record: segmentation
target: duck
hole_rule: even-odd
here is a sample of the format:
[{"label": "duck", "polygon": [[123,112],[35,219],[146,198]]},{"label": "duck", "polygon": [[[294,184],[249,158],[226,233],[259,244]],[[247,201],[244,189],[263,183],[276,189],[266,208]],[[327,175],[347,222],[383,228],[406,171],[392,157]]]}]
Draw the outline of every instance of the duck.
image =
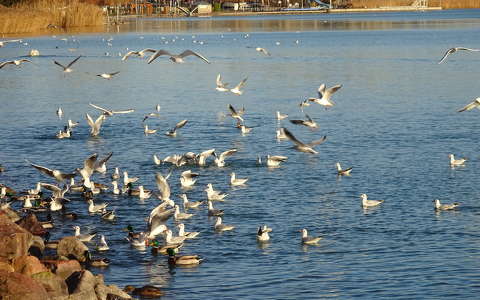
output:
[{"label": "duck", "polygon": [[270,240],[269,234],[268,233],[272,231],[272,229],[268,227],[266,226],[268,225],[262,225],[264,226],[260,226],[257,231],[257,237],[256,237],[258,242],[266,242]]},{"label": "duck", "polygon": [[196,238],[199,234],[201,232],[185,232],[185,225],[182,223],[181,223],[176,226],[179,228],[178,235],[181,236],[185,237],[187,239],[191,239]]},{"label": "duck", "polygon": [[219,217],[217,217],[214,227],[215,231],[220,232],[233,230],[236,227],[233,225],[224,224],[222,223],[222,219],[219,215]]},{"label": "duck", "polygon": [[340,176],[350,176],[350,172],[352,171],[352,167],[346,168],[347,169],[342,169],[342,168],[339,162],[338,162],[334,165],[336,165],[337,171],[337,175]]},{"label": "duck", "polygon": [[169,265],[180,266],[188,266],[199,265],[202,261],[203,260],[200,256],[196,255],[191,255],[177,256],[174,248],[168,248],[167,251],[169,257],[168,260]]},{"label": "duck", "polygon": [[384,200],[368,200],[367,195],[365,194],[361,194],[361,196],[360,196],[362,200],[362,205],[364,208],[373,207],[377,206],[384,202]]},{"label": "duck", "polygon": [[444,210],[453,210],[457,209],[457,207],[461,204],[457,202],[456,202],[449,204],[441,204],[439,199],[436,199],[432,201],[435,203],[435,210],[439,211]]},{"label": "duck", "polygon": [[154,286],[148,285],[146,285],[140,288],[135,288],[135,287],[131,285],[127,285],[123,290],[125,292],[134,295],[143,297],[154,298],[159,297],[164,295],[164,292],[163,292],[158,288]]},{"label": "duck", "polygon": [[323,238],[321,237],[314,237],[308,236],[308,232],[305,228],[301,230],[302,234],[302,238],[301,239],[302,243],[306,245],[314,245],[318,244],[318,242]]},{"label": "duck", "polygon": [[153,247],[152,248],[151,250],[152,254],[156,255],[157,254],[168,255],[167,250],[171,248],[175,249],[176,253],[183,245],[183,243],[178,244],[166,245],[160,246],[160,244],[158,240],[154,239],[150,241],[149,246]]},{"label": "duck", "polygon": [[87,266],[96,267],[105,267],[109,266],[110,262],[111,261],[107,258],[99,258],[93,259],[91,256],[90,252],[87,250],[86,252],[85,250],[85,255],[84,255],[86,259],[85,263]]},{"label": "duck", "polygon": [[241,178],[236,178],[236,176],[235,172],[232,172],[230,175],[230,182],[231,186],[241,186],[245,185],[245,184],[248,180],[248,178],[240,179]]}]

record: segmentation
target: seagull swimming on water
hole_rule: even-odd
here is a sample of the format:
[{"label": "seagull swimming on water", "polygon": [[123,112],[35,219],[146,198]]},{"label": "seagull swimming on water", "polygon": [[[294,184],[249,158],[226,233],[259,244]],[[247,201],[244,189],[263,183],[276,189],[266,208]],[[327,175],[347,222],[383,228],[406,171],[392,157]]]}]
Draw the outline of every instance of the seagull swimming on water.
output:
[{"label": "seagull swimming on water", "polygon": [[268,233],[272,231],[272,229],[268,227],[266,226],[268,225],[263,225],[265,226],[260,226],[257,231],[257,237],[256,235],[257,241],[262,242],[266,242],[270,240],[269,234]]},{"label": "seagull swimming on water", "polygon": [[166,55],[170,56],[170,60],[171,60],[176,63],[184,63],[184,57],[193,55],[205,61],[205,62],[210,64],[210,62],[203,56],[202,55],[191,50],[186,50],[183,52],[177,55],[172,54],[162,49],[155,52],[150,58],[149,57],[148,64],[152,63],[155,59],[159,57],[159,56]]},{"label": "seagull swimming on water", "polygon": [[338,162],[334,165],[336,165],[337,171],[337,175],[340,176],[350,176],[350,173],[352,169],[352,167],[346,168],[347,169],[342,169],[342,168],[339,162]]},{"label": "seagull swimming on water", "polygon": [[312,148],[314,147],[314,146],[322,144],[326,140],[326,136],[323,136],[321,139],[313,141],[309,144],[305,144],[297,139],[292,133],[285,128],[283,128],[286,137],[296,145],[293,147],[299,151],[313,154],[317,154],[318,152]]},{"label": "seagull swimming on water", "polygon": [[449,55],[454,53],[458,51],[465,51],[476,52],[480,51],[480,49],[474,49],[462,47],[456,47],[448,49],[444,55],[438,63],[439,64],[441,64]]},{"label": "seagull swimming on water", "polygon": [[449,154],[450,162],[451,167],[459,166],[463,166],[467,159],[465,158],[455,159],[455,158],[454,154]]},{"label": "seagull swimming on water", "polygon": [[379,205],[385,201],[383,200],[369,200],[366,194],[364,193],[365,194],[361,194],[361,196],[362,204],[363,208],[374,207]]},{"label": "seagull swimming on water", "polygon": [[301,230],[302,234],[302,239],[301,239],[303,244],[308,245],[317,245],[318,243],[322,238],[323,237],[314,237],[308,236],[308,233],[307,229],[303,229]]},{"label": "seagull swimming on water", "polygon": [[72,61],[66,66],[65,66],[58,62],[54,60],[54,63],[59,66],[63,68],[63,72],[65,73],[69,73],[73,71],[71,68],[72,65],[78,61],[81,57],[82,56],[78,56],[77,58]]},{"label": "seagull swimming on water", "polygon": [[435,203],[434,209],[438,211],[439,210],[454,210],[461,204],[457,202],[456,202],[449,204],[441,204],[439,199],[436,199],[432,201]]}]

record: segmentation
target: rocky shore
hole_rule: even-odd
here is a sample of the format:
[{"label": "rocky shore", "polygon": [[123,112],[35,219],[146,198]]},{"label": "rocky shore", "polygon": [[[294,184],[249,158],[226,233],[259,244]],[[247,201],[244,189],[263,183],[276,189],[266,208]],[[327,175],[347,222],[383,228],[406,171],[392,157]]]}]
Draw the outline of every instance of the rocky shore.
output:
[{"label": "rocky shore", "polygon": [[133,299],[117,286],[105,284],[103,276],[94,274],[88,270],[89,264],[89,254],[88,247],[74,236],[68,236],[61,239],[57,242],[48,242],[48,232],[45,228],[45,223],[39,222],[33,213],[22,217],[15,211],[5,205],[0,210],[0,299],[7,300],[107,300]]}]

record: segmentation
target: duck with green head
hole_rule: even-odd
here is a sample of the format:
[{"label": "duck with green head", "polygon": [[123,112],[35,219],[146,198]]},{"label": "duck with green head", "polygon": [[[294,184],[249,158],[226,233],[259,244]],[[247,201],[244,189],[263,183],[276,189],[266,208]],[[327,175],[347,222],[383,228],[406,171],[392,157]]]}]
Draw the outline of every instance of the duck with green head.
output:
[{"label": "duck with green head", "polygon": [[191,266],[198,265],[204,260],[201,258],[197,255],[193,255],[177,256],[174,248],[168,248],[167,251],[169,257],[168,258],[168,262],[170,265],[181,266]]}]

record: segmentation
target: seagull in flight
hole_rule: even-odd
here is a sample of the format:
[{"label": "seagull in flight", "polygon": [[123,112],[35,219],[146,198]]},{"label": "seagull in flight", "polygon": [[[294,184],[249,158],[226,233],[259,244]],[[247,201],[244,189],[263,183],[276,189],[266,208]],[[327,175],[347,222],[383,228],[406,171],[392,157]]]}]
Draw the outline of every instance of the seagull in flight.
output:
[{"label": "seagull in flight", "polygon": [[141,58],[143,58],[144,57],[146,52],[149,52],[154,53],[158,50],[147,48],[140,51],[130,51],[123,56],[121,60],[123,61],[127,60],[130,56],[135,55]]},{"label": "seagull in flight", "polygon": [[1,69],[7,65],[12,64],[16,66],[18,66],[22,63],[24,62],[28,62],[32,63],[33,62],[27,59],[21,59],[19,60],[15,60],[7,61],[0,63],[0,69]]},{"label": "seagull in flight", "polygon": [[187,124],[188,120],[185,119],[177,123],[174,128],[170,130],[165,133],[166,135],[171,137],[175,137],[177,133],[175,132],[179,129],[183,127]]},{"label": "seagull in flight", "polygon": [[223,83],[221,79],[221,75],[219,74],[218,73],[216,80],[216,90],[222,92],[226,92],[230,90],[228,87],[228,83]]},{"label": "seagull in flight", "polygon": [[325,84],[321,84],[319,88],[318,87],[318,92],[319,98],[312,98],[314,97],[307,99],[310,101],[321,105],[325,107],[326,108],[331,107],[335,105],[335,103],[330,99],[332,95],[342,87],[342,85],[336,85],[327,89]]},{"label": "seagull in flight", "polygon": [[97,74],[96,76],[106,79],[110,79],[115,75],[121,72],[118,71],[116,72],[111,73],[107,73]]},{"label": "seagull in flight", "polygon": [[264,54],[264,55],[271,56],[271,55],[265,48],[257,47],[255,49],[256,51]]},{"label": "seagull in flight", "polygon": [[54,169],[54,170],[38,165],[32,163],[27,160],[28,163],[33,167],[42,173],[50,177],[51,177],[55,178],[58,182],[62,182],[66,180],[69,180],[77,175],[76,173],[64,173],[58,170]]},{"label": "seagull in flight", "polygon": [[22,40],[21,39],[18,39],[14,40],[10,40],[0,41],[0,48],[5,46],[7,43],[20,42],[21,44]]},{"label": "seagull in flight", "polygon": [[479,108],[480,110],[480,97],[478,97],[472,102],[468,104],[464,107],[459,110],[458,111],[458,112],[462,112],[474,109],[475,108]]},{"label": "seagull in flight", "polygon": [[312,119],[311,118],[309,115],[305,114],[305,118],[306,116],[307,120],[290,120],[290,121],[292,124],[301,125],[308,127],[312,129],[314,129],[318,128],[318,124]]},{"label": "seagull in flight", "polygon": [[148,63],[148,64],[152,63],[155,59],[159,57],[159,56],[166,55],[170,56],[170,60],[171,60],[176,63],[184,63],[184,57],[193,55],[205,61],[205,62],[210,64],[210,62],[203,56],[191,50],[186,50],[183,52],[177,55],[172,54],[162,49],[156,52],[149,58]]},{"label": "seagull in flight", "polygon": [[321,144],[326,141],[326,136],[323,136],[321,139],[313,141],[309,144],[305,144],[297,139],[288,129],[284,128],[283,129],[286,137],[296,145],[295,148],[296,149],[301,152],[312,153],[310,154],[315,154],[319,153],[317,151],[312,148],[315,146]]},{"label": "seagull in flight", "polygon": [[480,51],[480,49],[474,49],[462,47],[456,47],[448,49],[442,58],[438,63],[439,64],[446,60],[446,59],[449,55],[454,53],[458,51],[467,51],[476,52]]},{"label": "seagull in flight", "polygon": [[91,128],[90,134],[94,137],[94,136],[98,136],[100,132],[101,126],[106,118],[106,116],[105,114],[101,114],[94,122],[93,120],[89,114],[87,112],[86,117],[88,124]]},{"label": "seagull in flight", "polygon": [[91,103],[89,103],[89,105],[103,112],[103,115],[108,116],[112,116],[115,114],[124,114],[134,112],[134,109],[121,110],[117,111],[107,109],[103,108]]},{"label": "seagull in flight", "polygon": [[248,78],[247,76],[246,78],[245,78],[236,86],[232,89],[230,89],[230,92],[235,93],[233,94],[239,95],[239,96],[243,94],[243,90],[241,90],[245,84]]},{"label": "seagull in flight", "polygon": [[244,114],[245,110],[244,108],[241,110],[240,110],[237,112],[234,107],[230,104],[229,103],[230,116],[235,119],[239,122],[244,122],[244,118],[243,120],[242,115]]},{"label": "seagull in flight", "polygon": [[65,66],[58,62],[54,60],[54,63],[59,66],[63,68],[63,72],[65,73],[69,73],[73,71],[71,68],[71,66],[77,62],[81,57],[82,56],[79,56],[71,62],[66,66]]}]

